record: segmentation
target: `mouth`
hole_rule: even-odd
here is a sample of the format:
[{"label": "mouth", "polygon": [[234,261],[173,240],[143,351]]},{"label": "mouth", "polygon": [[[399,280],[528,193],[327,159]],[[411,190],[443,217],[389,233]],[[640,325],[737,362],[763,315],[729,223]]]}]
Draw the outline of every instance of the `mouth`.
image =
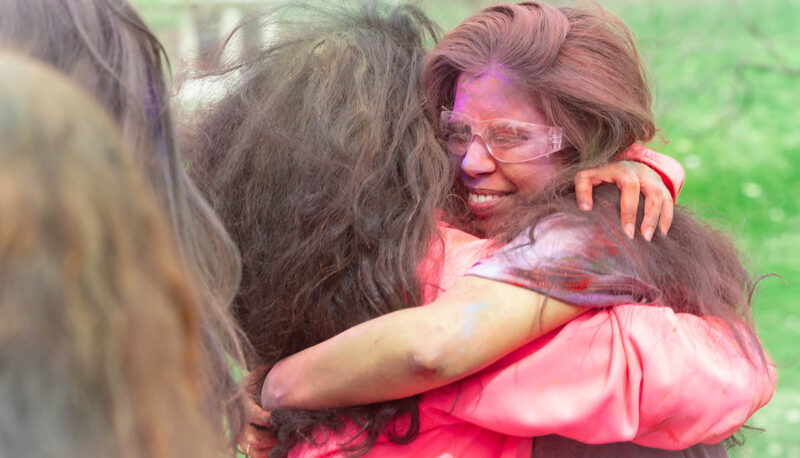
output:
[{"label": "mouth", "polygon": [[512,194],[512,192],[496,191],[489,190],[468,188],[468,204],[474,216],[481,218],[489,216],[492,213],[496,206],[503,202],[506,198]]}]

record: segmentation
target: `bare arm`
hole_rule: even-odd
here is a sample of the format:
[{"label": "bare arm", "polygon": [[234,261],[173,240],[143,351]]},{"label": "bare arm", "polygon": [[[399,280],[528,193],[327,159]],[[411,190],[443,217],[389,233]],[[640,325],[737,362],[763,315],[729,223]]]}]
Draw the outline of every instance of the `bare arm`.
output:
[{"label": "bare arm", "polygon": [[274,366],[267,377],[262,394],[264,408],[290,407],[319,409],[364,404],[409,396],[445,385],[479,371],[513,350],[564,324],[586,310],[550,298],[544,307],[544,296],[534,291],[483,278],[465,276],[431,305],[402,310],[370,320],[326,341],[283,360]]}]

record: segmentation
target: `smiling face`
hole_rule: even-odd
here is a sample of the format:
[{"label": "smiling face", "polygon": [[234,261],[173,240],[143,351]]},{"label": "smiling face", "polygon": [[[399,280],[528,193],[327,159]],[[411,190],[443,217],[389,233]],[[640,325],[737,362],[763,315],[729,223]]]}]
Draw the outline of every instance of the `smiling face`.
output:
[{"label": "smiling face", "polygon": [[[545,182],[556,175],[563,166],[563,156],[557,153],[526,162],[509,164],[496,161],[480,137],[475,137],[463,157],[450,156],[460,163],[460,179],[467,189],[469,206],[478,223],[479,228],[486,233],[500,215],[514,208],[521,197],[530,196],[541,190]],[[457,82],[453,112],[463,114],[477,121],[501,118],[548,126],[547,119],[534,102],[530,94],[514,82],[513,75],[499,66],[494,66],[478,78],[462,75]]]}]

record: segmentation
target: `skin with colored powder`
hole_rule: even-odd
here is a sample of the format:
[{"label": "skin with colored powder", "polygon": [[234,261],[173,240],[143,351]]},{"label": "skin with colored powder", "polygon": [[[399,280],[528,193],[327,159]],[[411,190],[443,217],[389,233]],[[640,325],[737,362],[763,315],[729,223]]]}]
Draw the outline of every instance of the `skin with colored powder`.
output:
[{"label": "skin with colored powder", "polygon": [[[462,333],[466,344],[473,335],[477,326],[477,314],[485,307],[485,303],[475,303],[471,304],[462,312],[464,316],[462,328]],[[461,349],[460,351],[464,352],[465,350]]]},{"label": "skin with colored powder", "polygon": [[[429,219],[375,217],[407,210],[429,217],[423,210],[443,184],[432,181],[420,187],[420,173],[447,171],[435,160],[448,158],[423,134],[430,131],[430,124],[409,122],[422,112],[414,102],[416,70],[403,59],[421,54],[405,50],[392,58],[390,70],[380,61],[351,60],[353,55],[376,55],[349,52],[335,36],[325,36],[323,47],[313,38],[315,52],[290,47],[271,49],[262,69],[244,68],[246,86],[230,98],[230,110],[220,110],[205,138],[232,144],[212,145],[218,169],[214,186],[223,192],[220,209],[245,254],[246,279],[238,307],[252,315],[240,322],[252,328],[248,335],[263,347],[262,359],[272,363],[278,355],[322,338],[334,327],[388,310],[387,321],[374,321],[359,328],[359,334],[332,339],[350,350],[340,352],[327,343],[308,349],[310,365],[291,366],[292,357],[274,366],[274,373],[309,373],[294,380],[325,380],[331,388],[342,375],[344,388],[372,396],[384,387],[394,391],[390,396],[403,396],[413,387],[428,387],[461,373],[477,370],[549,328],[540,322],[542,295],[497,281],[471,277],[455,284],[471,263],[459,270],[450,265],[454,257],[444,249],[446,273],[461,272],[442,282],[426,264],[440,256],[418,256],[432,249],[424,235],[433,233]],[[366,447],[385,430],[382,418],[415,418],[419,404],[412,398],[375,405],[317,412],[277,410],[275,426],[282,437],[300,441],[308,430],[299,425],[334,425],[348,416],[366,429]],[[390,306],[431,299],[441,292],[420,297],[415,283],[422,279],[422,289],[446,289],[437,302],[426,308],[392,310]],[[634,135],[601,139],[606,162],[636,139]],[[361,29],[348,22],[347,46],[364,47],[386,39],[380,36],[363,37]],[[364,81],[376,75],[402,80],[402,91],[372,92],[386,89],[386,79]],[[399,270],[418,272],[415,278],[390,275],[396,260],[411,260]],[[475,324],[473,339],[487,345],[470,345],[462,355],[464,332]],[[269,385],[280,398],[307,387]],[[377,149],[367,141],[384,138],[389,133],[396,135]],[[586,140],[565,126],[571,145]],[[399,428],[400,440],[413,438],[414,428]],[[406,243],[405,234],[423,234],[422,243]],[[552,299],[543,310],[555,312],[564,305]],[[356,378],[371,366],[373,380]],[[316,378],[308,368],[328,364]],[[485,306],[468,314],[463,311],[477,302]],[[339,402],[329,391],[320,402]],[[394,38],[380,53],[405,41]],[[454,107],[452,100],[428,107]],[[418,199],[409,206],[396,196]],[[443,238],[451,237],[452,229],[439,229]],[[483,66],[470,76],[479,77],[487,67]],[[369,31],[381,22],[370,18]],[[431,160],[418,168],[420,156]],[[229,157],[219,158],[219,151],[230,151]],[[265,97],[253,104],[253,93]],[[384,28],[396,32],[407,25]],[[302,85],[313,81],[313,92]],[[401,172],[401,180],[386,173]],[[299,338],[286,344],[286,335]],[[309,30],[293,36],[309,37]],[[388,360],[380,358],[381,353],[393,355]],[[311,56],[308,62],[296,56]],[[358,347],[361,338],[368,346]]]},{"label": "skin with colored powder", "polygon": [[[465,186],[472,213],[482,221],[480,228],[485,231],[498,232],[507,241],[519,234],[520,229],[509,229],[509,224],[527,221],[532,224],[546,216],[544,204],[564,208],[564,198],[550,203],[542,201],[540,196],[564,196],[557,193],[565,183],[564,175],[576,176],[580,163],[588,163],[605,154],[607,160],[615,153],[626,135],[642,141],[648,140],[655,131],[649,111],[649,93],[641,82],[641,73],[635,53],[625,42],[617,49],[626,61],[624,66],[608,65],[608,77],[631,78],[630,82],[614,101],[592,99],[597,94],[584,92],[580,95],[584,100],[572,109],[585,111],[585,117],[561,118],[571,148],[567,148],[562,154],[555,154],[538,164],[501,164],[493,159],[482,139],[474,138],[468,151],[457,160],[461,163],[461,181]],[[395,361],[401,366],[408,363],[407,353],[402,350],[403,337],[408,338],[406,348],[413,348],[413,326],[421,326],[426,313],[433,317],[437,312],[423,308],[418,311],[402,311],[373,320],[375,326],[367,329],[381,329],[380,338],[392,344],[386,346],[386,360],[374,355],[384,347],[374,348],[375,340],[365,339],[361,346],[351,339],[335,338],[321,344],[316,348],[324,351],[323,357],[332,360],[323,367],[328,374],[336,373],[331,382],[340,377],[348,382],[310,397],[306,391],[295,397],[286,389],[277,399],[269,392],[276,386],[285,386],[280,379],[280,373],[296,364],[295,357],[286,359],[275,366],[268,377],[263,399],[266,405],[290,405],[306,407],[323,407],[335,405],[342,399],[375,402],[376,390],[386,387],[386,398],[414,393],[402,387],[424,385],[414,385],[415,367],[407,367],[408,384],[398,381],[404,374],[391,371],[392,380],[385,380],[380,372]],[[554,103],[567,104],[543,86],[538,90],[525,89],[518,72],[490,62],[479,65],[465,56],[465,63],[458,69],[462,74],[450,69],[444,73],[449,80],[443,87],[456,87],[452,94],[444,95],[440,103],[435,94],[430,99],[436,101],[430,106],[441,107],[452,107],[453,112],[463,113],[479,122],[500,118],[541,125],[563,125],[558,122],[565,109],[560,112]],[[699,252],[718,251],[725,264],[739,266],[730,277],[724,278],[725,273],[711,272],[708,284],[725,286],[732,295],[722,300],[709,294],[702,286],[683,297],[674,284],[658,283],[659,288],[663,291],[662,304],[679,309],[693,303],[697,308],[688,311],[696,314],[724,317],[734,323],[742,317],[746,320],[749,315],[745,299],[733,292],[747,283],[747,275],[741,268],[735,252],[726,241],[720,241],[682,214],[681,221],[686,229],[682,234],[697,247]],[[455,342],[462,340],[466,330],[470,328],[474,314],[462,313],[457,317],[442,315],[440,323],[453,323],[457,328]],[[597,18],[581,9],[566,9],[568,13],[555,13],[540,3],[528,8],[542,10],[559,18],[559,14],[565,14],[580,27],[584,20],[590,23]],[[619,115],[619,119],[604,119],[606,111],[596,110],[592,103],[629,103],[633,107]],[[602,124],[612,122],[629,123],[630,129],[618,132],[610,128],[602,130],[593,138],[592,123]],[[741,329],[734,326],[734,332],[755,345],[755,355],[759,354],[759,348],[750,328]],[[346,365],[341,364],[345,355],[367,354],[367,341],[370,349],[363,366],[358,362]],[[658,242],[664,256],[676,257],[676,247],[660,237]],[[525,17],[522,7],[504,7],[486,10],[501,16],[511,10],[520,17]],[[605,225],[613,236],[598,241],[606,241],[621,247],[627,247],[622,238],[614,238],[622,232]],[[685,269],[677,274],[698,274],[707,268],[684,261]],[[428,340],[423,343],[436,357],[429,357],[425,361],[437,361],[435,346],[439,343]],[[637,244],[634,248],[627,248],[636,260],[646,248]],[[500,197],[492,199],[472,199],[470,195],[491,194]],[[654,267],[648,264],[639,271],[641,275],[652,275]],[[719,343],[720,348],[739,345],[735,339]],[[497,338],[502,338],[504,328],[500,326],[491,330]],[[474,298],[466,302],[462,311],[473,310]],[[501,307],[493,310],[488,306],[480,312],[504,313]],[[596,150],[585,151],[582,147],[595,141]],[[429,59],[430,68],[436,68],[438,55]],[[761,368],[751,368],[752,373],[769,373]],[[440,298],[446,300],[449,293],[460,288],[456,286]],[[528,173],[541,165],[540,174]],[[475,294],[466,288],[459,291],[463,294]],[[610,201],[604,193],[604,205],[616,209],[607,205]],[[758,388],[753,394],[757,397],[763,394]],[[765,391],[769,391],[769,381],[763,384]],[[452,61],[442,60],[444,66],[451,65]],[[437,302],[427,309],[439,308]],[[476,339],[476,342],[486,343],[492,341]],[[605,216],[609,214],[606,207],[601,214]],[[534,41],[509,40],[513,43]],[[538,74],[532,70],[522,75]],[[428,386],[435,386],[428,376]],[[613,27],[625,27],[614,22]],[[584,126],[574,119],[584,120]],[[416,312],[420,318],[410,318]],[[302,360],[303,352],[295,356]],[[438,374],[450,374],[445,369]],[[641,237],[633,242],[642,242]]]},{"label": "skin with colored powder", "polygon": [[[563,167],[565,159],[563,155],[556,153],[527,162],[506,164],[497,161],[492,157],[483,141],[474,139],[463,158],[453,157],[459,167],[461,180],[467,190],[470,210],[484,233],[492,233],[494,228],[501,220],[504,213],[514,210],[521,201],[537,194]],[[453,112],[462,113],[477,121],[505,118],[538,125],[548,125],[548,120],[538,107],[528,102],[530,95],[515,83],[512,75],[499,64],[488,69],[483,75],[474,78],[464,75],[458,79]],[[496,197],[486,202],[476,202],[474,196],[489,195]]]}]

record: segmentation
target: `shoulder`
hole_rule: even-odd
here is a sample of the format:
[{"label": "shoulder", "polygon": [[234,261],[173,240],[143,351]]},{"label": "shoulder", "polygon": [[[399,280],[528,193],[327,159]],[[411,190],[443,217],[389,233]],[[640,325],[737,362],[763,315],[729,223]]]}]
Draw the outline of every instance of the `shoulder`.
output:
[{"label": "shoulder", "polygon": [[438,233],[433,236],[427,253],[418,269],[418,274],[424,285],[423,296],[423,302],[427,303],[432,301],[440,294],[448,289],[477,262],[495,252],[498,246],[496,241],[489,239],[483,239],[456,228],[440,220],[437,225]]},{"label": "shoulder", "polygon": [[555,213],[537,222],[534,226],[524,229],[499,251],[510,256],[517,254],[538,259],[550,259],[570,257],[587,254],[598,241],[602,243],[608,234],[603,229],[602,225],[587,216],[570,213]]}]

